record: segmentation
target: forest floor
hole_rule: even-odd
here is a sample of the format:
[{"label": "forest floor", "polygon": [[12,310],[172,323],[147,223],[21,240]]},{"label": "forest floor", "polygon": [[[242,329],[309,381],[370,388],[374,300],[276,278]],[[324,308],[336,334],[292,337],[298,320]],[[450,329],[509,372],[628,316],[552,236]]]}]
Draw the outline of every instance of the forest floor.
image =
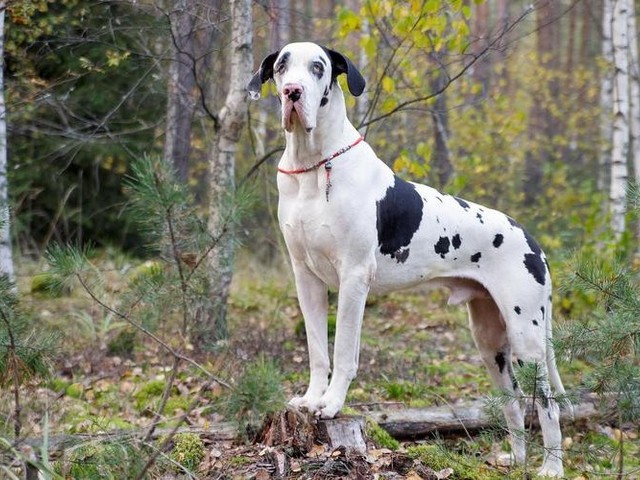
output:
[{"label": "forest floor", "polygon": [[[53,377],[22,388],[22,437],[50,441],[66,436],[86,434],[85,440],[52,455],[45,463],[62,478],[134,478],[147,459],[148,451],[163,442],[163,436],[145,445],[122,436],[122,432],[144,432],[150,423],[170,372],[171,357],[147,337],[122,335],[128,327],[76,291],[62,298],[51,298],[41,293],[25,293],[24,305],[41,325],[62,335]],[[253,478],[260,480],[271,478],[449,478],[453,479],[524,478],[541,464],[541,437],[537,430],[530,431],[529,459],[524,469],[511,467],[503,461],[509,445],[499,421],[493,429],[456,436],[438,435],[394,444],[380,438],[371,439],[365,456],[317,445],[306,451],[251,443],[249,434],[233,439],[218,435],[201,435],[203,449],[190,466],[188,453],[163,451],[147,478]],[[361,341],[360,370],[347,398],[348,412],[458,404],[492,395],[490,382],[471,339],[464,308],[447,307],[445,292],[427,293],[417,290],[369,299]],[[290,273],[243,261],[234,281],[230,310],[230,339],[208,355],[195,354],[187,344],[184,351],[226,382],[234,386],[249,365],[266,364],[265,375],[274,377],[287,397],[304,392],[308,371],[304,331]],[[614,421],[598,420],[563,426],[566,476],[573,479],[614,478],[619,470],[621,445],[624,478],[640,478],[640,445],[638,425],[617,425]],[[197,369],[183,362],[163,414],[162,432],[174,425],[182,415],[187,415],[183,425],[197,432],[211,431],[224,422],[240,420],[241,431],[255,432],[263,418],[248,409],[235,418],[228,414],[229,390],[218,383],[209,384]],[[102,266],[111,273],[105,287],[116,296],[132,266],[130,260],[105,259]],[[0,392],[0,439],[11,445],[13,394],[10,388]],[[565,387],[579,392],[589,365],[583,361],[560,364]],[[21,269],[20,290],[29,292],[33,274],[42,266],[28,265]],[[175,334],[176,327],[168,323],[157,328],[165,338]],[[330,317],[335,318],[335,301],[332,297]],[[29,448],[19,444],[13,452],[25,452]],[[178,464],[189,467],[193,474],[186,473]]]}]

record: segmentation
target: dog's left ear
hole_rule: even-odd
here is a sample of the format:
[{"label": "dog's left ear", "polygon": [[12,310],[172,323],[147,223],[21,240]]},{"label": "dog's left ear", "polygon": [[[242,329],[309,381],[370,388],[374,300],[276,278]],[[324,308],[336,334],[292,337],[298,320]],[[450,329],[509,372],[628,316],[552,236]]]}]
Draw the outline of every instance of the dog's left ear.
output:
[{"label": "dog's left ear", "polygon": [[273,79],[273,68],[276,58],[278,57],[279,51],[270,54],[264,58],[258,70],[247,85],[247,89],[252,100],[256,100],[260,98],[261,90],[262,85],[270,79]]},{"label": "dog's left ear", "polygon": [[344,55],[336,51],[325,48],[326,52],[328,53],[332,63],[333,77],[336,78],[338,74],[346,73],[347,77],[347,83],[350,93],[355,96],[360,96],[364,90],[366,82],[356,66]]}]

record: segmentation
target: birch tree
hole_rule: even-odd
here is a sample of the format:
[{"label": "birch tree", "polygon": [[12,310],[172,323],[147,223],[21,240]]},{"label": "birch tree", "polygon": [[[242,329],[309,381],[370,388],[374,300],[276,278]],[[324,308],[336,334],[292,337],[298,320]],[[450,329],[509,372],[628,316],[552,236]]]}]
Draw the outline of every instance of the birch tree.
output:
[{"label": "birch tree", "polygon": [[202,319],[197,332],[197,342],[201,345],[206,345],[226,335],[226,320],[227,302],[232,275],[232,265],[234,249],[233,239],[227,232],[230,202],[235,188],[235,163],[236,151],[240,136],[247,119],[248,99],[246,89],[246,84],[252,73],[253,59],[251,44],[252,38],[251,0],[231,0],[231,15],[230,66],[228,80],[229,89],[223,106],[218,113],[218,127],[215,140],[212,145],[210,157],[210,195],[208,228],[211,235],[219,240],[210,257],[211,266],[216,275],[210,289],[212,306],[207,313],[207,318]]},{"label": "birch tree", "polygon": [[7,166],[7,140],[6,107],[4,97],[4,26],[6,2],[2,1],[0,4],[0,275],[6,276],[13,282],[15,278],[11,247],[9,206],[8,197]]},{"label": "birch tree", "polygon": [[628,24],[629,6],[627,0],[614,0],[612,14],[612,38],[614,65],[613,86],[613,123],[611,161],[610,199],[611,228],[618,237],[625,231],[626,194],[628,178],[628,160],[630,131],[629,126],[629,47]]},{"label": "birch tree", "polygon": [[635,14],[635,4],[631,1],[629,4],[628,27],[628,32],[630,39],[629,45],[630,89],[630,109],[631,157],[633,162],[634,176],[636,185],[640,185],[640,70],[638,62],[638,53],[637,34]]},{"label": "birch tree", "polygon": [[613,0],[603,0],[602,35],[601,51],[605,66],[601,79],[600,98],[601,113],[600,124],[601,144],[599,162],[599,169],[597,179],[599,192],[608,189],[611,160],[611,142],[613,126],[612,123],[611,106],[613,102],[613,68],[614,60],[613,55],[612,32],[612,22]]}]

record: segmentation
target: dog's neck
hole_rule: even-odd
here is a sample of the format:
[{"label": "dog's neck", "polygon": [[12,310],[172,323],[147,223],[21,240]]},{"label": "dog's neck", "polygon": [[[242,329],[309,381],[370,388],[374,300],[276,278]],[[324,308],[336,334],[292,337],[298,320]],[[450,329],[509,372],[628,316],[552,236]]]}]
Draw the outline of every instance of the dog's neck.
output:
[{"label": "dog's neck", "polygon": [[354,142],[360,135],[356,129],[347,118],[344,96],[340,86],[336,83],[331,90],[328,103],[318,111],[317,123],[315,128],[309,133],[297,121],[292,132],[285,131],[286,147],[280,166],[289,169],[304,169],[312,166],[339,150]]}]

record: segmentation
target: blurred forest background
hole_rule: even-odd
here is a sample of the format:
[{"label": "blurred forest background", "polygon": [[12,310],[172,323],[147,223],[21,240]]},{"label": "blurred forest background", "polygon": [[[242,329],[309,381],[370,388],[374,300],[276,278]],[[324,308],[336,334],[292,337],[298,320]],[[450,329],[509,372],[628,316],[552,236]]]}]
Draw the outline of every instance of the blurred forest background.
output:
[{"label": "blurred forest background", "polygon": [[[175,362],[195,366],[184,352],[213,352],[227,337],[228,298],[234,274],[268,276],[287,263],[276,220],[275,166],[284,147],[274,87],[265,85],[261,102],[249,102],[244,88],[263,57],[291,41],[311,40],[344,53],[358,66],[368,83],[363,97],[347,97],[349,117],[382,159],[401,176],[506,212],[532,231],[546,251],[556,278],[583,281],[591,291],[564,280],[554,310],[568,318],[588,316],[608,287],[636,268],[639,233],[637,184],[640,179],[640,82],[635,0],[448,0],[252,0],[10,0],[0,2],[4,18],[2,102],[0,108],[0,194],[4,219],[0,223],[0,269],[9,281],[2,290],[13,299],[1,306],[11,312],[23,294],[48,288],[68,293],[73,276],[101,308],[110,305],[112,318],[129,322],[136,308],[155,307],[154,317],[177,314],[178,343],[171,343],[170,330],[158,335]],[[109,304],[85,278],[100,269],[86,266],[101,255],[124,255],[145,267],[133,282],[134,298]],[[586,259],[610,280],[575,274],[572,258]],[[18,388],[18,379],[0,371],[0,382]],[[633,355],[631,376],[637,384],[638,359]],[[9,355],[18,351],[13,339],[4,345]],[[27,306],[29,324],[42,320]],[[147,315],[138,326],[152,331]],[[632,299],[634,281],[625,283]],[[148,280],[141,294],[140,274]],[[20,418],[20,408],[6,417]]]}]

